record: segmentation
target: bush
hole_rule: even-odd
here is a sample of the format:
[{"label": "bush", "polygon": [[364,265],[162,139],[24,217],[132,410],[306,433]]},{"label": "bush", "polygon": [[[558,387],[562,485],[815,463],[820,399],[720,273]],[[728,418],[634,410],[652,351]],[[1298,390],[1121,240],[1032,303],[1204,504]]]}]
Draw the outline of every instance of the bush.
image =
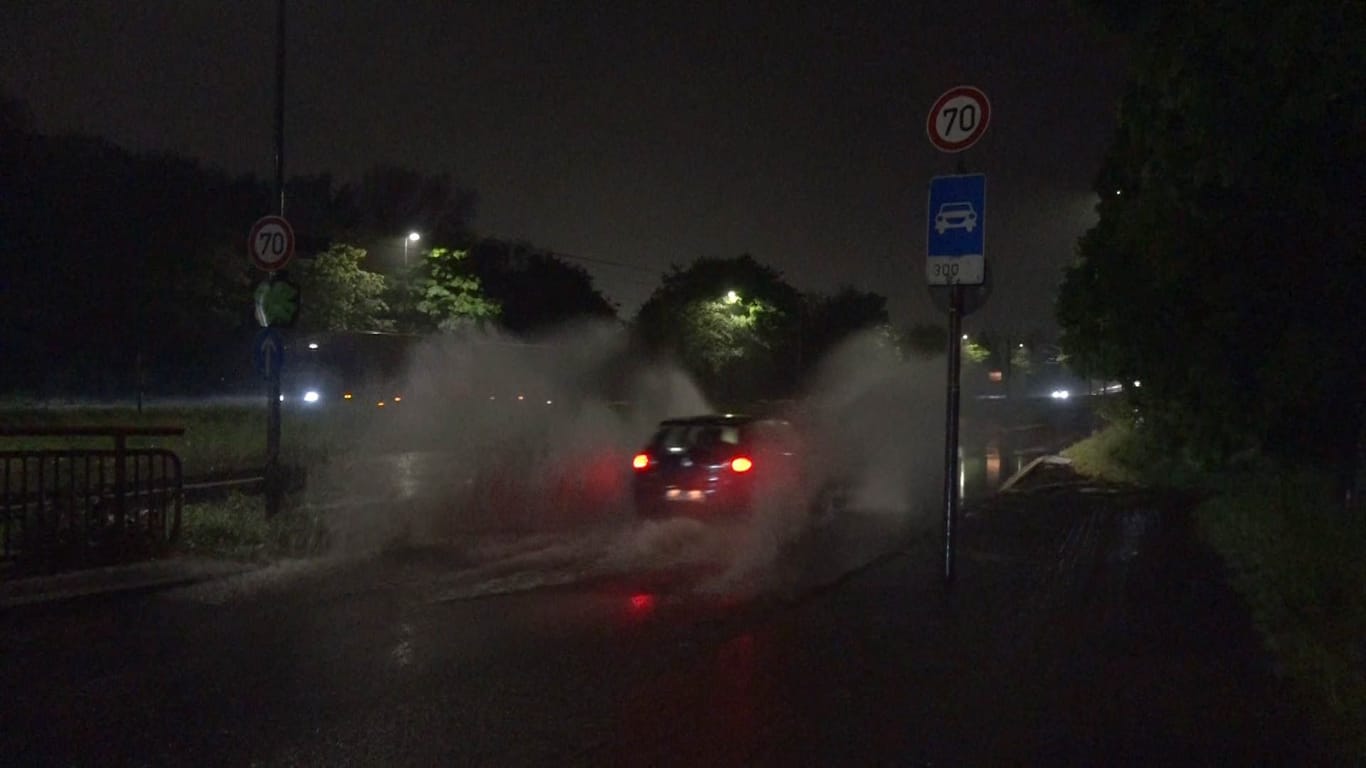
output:
[{"label": "bush", "polygon": [[1344,514],[1327,476],[1306,472],[1241,478],[1241,482],[1204,503],[1197,511],[1197,524],[1202,536],[1217,550],[1229,568],[1231,581],[1250,607],[1256,625],[1288,677],[1335,732],[1359,760],[1366,760],[1366,557],[1366,520],[1360,514]]},{"label": "bush", "polygon": [[1184,488],[1199,486],[1204,483],[1196,463],[1176,448],[1165,444],[1141,423],[1114,421],[1106,428],[1064,450],[1063,455],[1072,460],[1074,468],[1081,474],[1117,483]]}]

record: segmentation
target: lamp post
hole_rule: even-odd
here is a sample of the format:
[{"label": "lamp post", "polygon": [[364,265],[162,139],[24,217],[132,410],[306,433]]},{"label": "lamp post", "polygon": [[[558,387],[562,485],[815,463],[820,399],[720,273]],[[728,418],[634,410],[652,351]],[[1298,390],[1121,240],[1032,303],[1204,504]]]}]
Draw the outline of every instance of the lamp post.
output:
[{"label": "lamp post", "polygon": [[421,237],[420,234],[414,231],[409,233],[404,239],[404,263],[405,269],[408,265],[408,251],[409,243],[420,241]]}]

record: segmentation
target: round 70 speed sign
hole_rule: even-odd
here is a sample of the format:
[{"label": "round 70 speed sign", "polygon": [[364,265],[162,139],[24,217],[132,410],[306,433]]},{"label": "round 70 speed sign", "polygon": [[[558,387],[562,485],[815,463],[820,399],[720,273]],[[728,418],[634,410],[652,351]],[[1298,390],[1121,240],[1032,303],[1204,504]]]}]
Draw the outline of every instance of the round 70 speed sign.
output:
[{"label": "round 70 speed sign", "polygon": [[286,219],[280,216],[268,215],[257,220],[251,229],[248,239],[248,252],[254,264],[259,268],[267,272],[274,272],[284,267],[293,258],[295,247],[295,237],[293,229]]},{"label": "round 70 speed sign", "polygon": [[976,143],[986,131],[990,120],[990,104],[985,94],[978,88],[971,86],[958,86],[948,90],[936,100],[927,118],[927,133],[932,144],[941,151],[948,153],[962,152]]}]

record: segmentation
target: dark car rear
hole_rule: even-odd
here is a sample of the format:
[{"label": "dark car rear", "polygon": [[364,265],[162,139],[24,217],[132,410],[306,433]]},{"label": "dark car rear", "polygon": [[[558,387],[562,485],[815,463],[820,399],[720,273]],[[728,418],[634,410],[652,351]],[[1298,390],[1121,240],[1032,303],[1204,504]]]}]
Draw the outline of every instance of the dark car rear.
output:
[{"label": "dark car rear", "polygon": [[661,422],[652,440],[633,458],[635,503],[638,514],[649,517],[680,515],[710,517],[748,513],[759,489],[794,483],[798,476],[800,453],[797,432],[788,421],[727,415],[672,419]]}]

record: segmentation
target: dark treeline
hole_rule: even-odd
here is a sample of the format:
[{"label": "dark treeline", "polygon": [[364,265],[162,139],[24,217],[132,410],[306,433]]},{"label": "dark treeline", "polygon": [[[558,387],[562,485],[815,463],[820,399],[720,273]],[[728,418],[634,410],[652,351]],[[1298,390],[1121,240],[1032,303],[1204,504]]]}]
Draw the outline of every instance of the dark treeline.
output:
[{"label": "dark treeline", "polygon": [[[37,134],[21,103],[0,103],[0,394],[127,398],[137,392],[184,395],[249,390],[258,386],[250,361],[250,343],[257,328],[251,290],[263,277],[247,259],[245,236],[253,220],[275,208],[269,183],[253,176],[235,176],[171,154],[130,152],[99,138]],[[286,184],[286,213],[297,233],[297,254],[286,274],[303,289],[297,331],[435,333],[476,326],[534,338],[578,319],[617,320],[617,308],[594,287],[591,275],[571,258],[523,241],[480,237],[472,228],[477,196],[448,177],[379,166],[358,179],[340,182],[327,173],[293,177]],[[891,329],[884,296],[844,286],[832,294],[802,294],[773,269],[748,255],[727,259],[703,258],[667,273],[632,323],[641,352],[678,359],[716,401],[734,403],[797,394],[805,377],[828,351],[855,332],[878,327],[886,343],[904,353],[933,354],[944,350],[944,329],[925,325],[900,334]]]},{"label": "dark treeline", "polygon": [[[221,390],[251,381],[249,343],[255,327],[251,286],[262,278],[245,257],[245,233],[256,218],[274,210],[269,184],[253,176],[234,176],[171,154],[130,152],[99,138],[37,134],[22,104],[7,99],[0,109],[0,391],[36,395],[125,396],[136,388],[183,393]],[[402,168],[375,168],[357,181],[338,184],[329,174],[295,177],[286,184],[287,213],[298,234],[298,256],[289,273],[313,289],[304,296],[301,329],[431,331],[451,325],[441,313],[471,312],[516,332],[531,332],[577,316],[615,317],[615,308],[594,288],[587,272],[533,246],[481,241],[471,228],[477,197],[445,175],[429,175]],[[421,247],[411,248],[411,268],[402,261],[404,234],[421,231]],[[470,301],[440,304],[442,291]]]}]

